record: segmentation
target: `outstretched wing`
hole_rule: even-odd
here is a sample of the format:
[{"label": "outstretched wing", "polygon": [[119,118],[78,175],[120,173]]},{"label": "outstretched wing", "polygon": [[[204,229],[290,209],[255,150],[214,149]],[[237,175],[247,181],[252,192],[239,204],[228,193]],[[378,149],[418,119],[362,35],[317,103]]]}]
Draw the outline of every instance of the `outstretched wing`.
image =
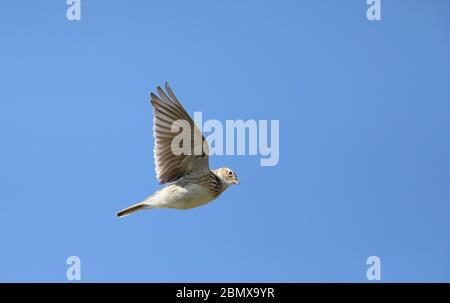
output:
[{"label": "outstretched wing", "polygon": [[[209,150],[207,142],[194,122],[178,100],[166,81],[165,86],[167,93],[158,86],[157,90],[159,97],[151,92],[151,103],[153,107],[154,118],[153,121],[153,133],[155,141],[154,153],[157,178],[161,184],[175,181],[180,178],[189,173],[209,173],[208,156]],[[177,121],[182,121],[190,126],[191,133],[190,142],[183,141],[182,144],[190,144],[190,153],[184,153],[177,155],[173,152],[171,146],[174,138],[182,132],[182,129],[176,127],[175,132],[172,132],[172,125]]]}]

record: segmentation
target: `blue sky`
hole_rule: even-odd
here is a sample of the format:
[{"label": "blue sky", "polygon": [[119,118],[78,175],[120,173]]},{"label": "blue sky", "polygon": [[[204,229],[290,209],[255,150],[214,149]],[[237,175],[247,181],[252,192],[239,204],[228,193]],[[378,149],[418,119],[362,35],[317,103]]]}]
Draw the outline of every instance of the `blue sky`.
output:
[{"label": "blue sky", "polygon": [[[79,256],[82,263],[82,281],[99,282],[366,282],[366,258],[373,255],[381,258],[382,281],[450,281],[450,85],[450,3],[446,1],[382,1],[382,21],[368,22],[366,1],[132,1],[82,0],[81,21],[67,21],[65,0],[51,1],[3,1],[0,5],[0,139],[0,213],[0,281],[65,282],[68,256]],[[149,92],[167,80],[189,112],[202,111],[204,119],[280,120],[280,160],[277,166],[261,167],[256,156],[217,156],[210,159],[211,167],[229,166],[237,172],[242,184],[231,188],[211,204],[190,211],[158,210],[143,212],[118,221],[115,211],[141,200],[159,188],[154,174],[152,119]]]}]

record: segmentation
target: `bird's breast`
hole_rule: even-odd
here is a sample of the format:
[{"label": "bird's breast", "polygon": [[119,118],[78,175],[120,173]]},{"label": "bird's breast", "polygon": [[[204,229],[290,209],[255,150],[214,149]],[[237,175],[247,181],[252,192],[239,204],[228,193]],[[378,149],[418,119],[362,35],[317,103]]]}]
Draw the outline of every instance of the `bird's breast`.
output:
[{"label": "bird's breast", "polygon": [[205,204],[209,202],[215,198],[205,186],[199,184],[191,183],[182,186],[176,185],[178,184],[171,185],[166,188],[162,190],[160,200],[164,207],[167,207],[179,209],[188,209],[200,206]]}]

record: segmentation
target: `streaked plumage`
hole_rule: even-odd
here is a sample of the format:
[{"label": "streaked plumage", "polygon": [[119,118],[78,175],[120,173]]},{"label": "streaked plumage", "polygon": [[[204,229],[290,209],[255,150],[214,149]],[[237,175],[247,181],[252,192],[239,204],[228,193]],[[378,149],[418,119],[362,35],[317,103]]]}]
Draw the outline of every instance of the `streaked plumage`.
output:
[{"label": "streaked plumage", "polygon": [[[194,122],[178,100],[166,81],[166,93],[158,85],[157,89],[158,95],[151,93],[151,103],[153,107],[153,133],[155,141],[154,153],[156,176],[161,184],[171,183],[141,202],[116,213],[119,218],[141,209],[160,208],[188,209],[206,204],[216,198],[232,184],[239,184],[236,174],[228,168],[221,168],[210,171],[208,160],[209,148],[207,142]],[[172,126],[175,122],[181,120],[188,124],[191,130],[191,138],[190,153],[177,155],[172,152],[171,145],[173,139],[182,131],[172,132]]]}]

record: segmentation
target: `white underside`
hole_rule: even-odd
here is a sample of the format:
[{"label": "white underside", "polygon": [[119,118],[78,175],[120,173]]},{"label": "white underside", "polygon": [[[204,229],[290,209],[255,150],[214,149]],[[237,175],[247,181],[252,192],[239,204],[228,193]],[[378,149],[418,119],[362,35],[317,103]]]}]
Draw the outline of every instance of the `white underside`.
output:
[{"label": "white underside", "polygon": [[188,209],[200,206],[212,201],[215,197],[211,195],[209,191],[204,187],[200,185],[196,184],[190,184],[185,187],[181,187],[173,184],[157,192],[146,200],[146,204],[147,204],[152,208],[156,207],[165,208]]}]

